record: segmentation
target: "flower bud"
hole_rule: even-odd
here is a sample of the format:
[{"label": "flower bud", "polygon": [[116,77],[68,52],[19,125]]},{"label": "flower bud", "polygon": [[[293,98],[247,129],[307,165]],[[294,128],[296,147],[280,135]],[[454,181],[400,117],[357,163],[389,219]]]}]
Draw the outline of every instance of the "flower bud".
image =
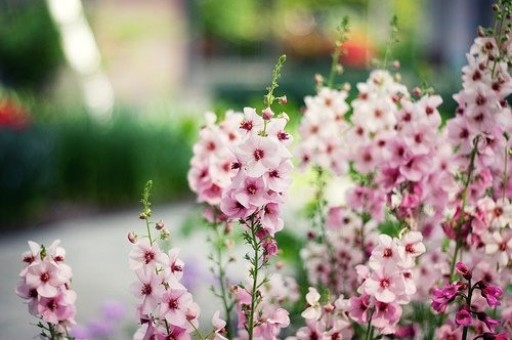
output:
[{"label": "flower bud", "polygon": [[164,227],[165,226],[162,220],[158,220],[160,221],[156,223],[155,226],[156,230],[162,230]]},{"label": "flower bud", "polygon": [[137,237],[135,233],[131,232],[129,232],[127,236],[130,243],[135,244],[137,240]]},{"label": "flower bud", "polygon": [[472,276],[472,272],[471,271],[464,263],[460,262],[459,261],[456,265],[456,269],[459,274],[467,280],[470,280]]},{"label": "flower bud", "polygon": [[286,95],[284,95],[278,98],[278,100],[279,104],[284,105],[288,103],[288,100]]},{"label": "flower bud", "polygon": [[322,85],[324,81],[324,78],[319,74],[315,74],[315,83],[318,85]]},{"label": "flower bud", "polygon": [[139,219],[143,220],[147,219],[147,215],[143,212],[142,211],[139,215]]},{"label": "flower bud", "polygon": [[272,111],[269,107],[268,107],[263,110],[262,115],[263,119],[268,121],[268,120],[272,119],[272,118],[274,115]]},{"label": "flower bud", "polygon": [[395,60],[392,64],[392,66],[394,70],[398,70],[400,67],[400,62],[397,60]]},{"label": "flower bud", "polygon": [[412,91],[412,94],[417,97],[421,97],[422,93],[422,91],[419,87],[415,87]]},{"label": "flower bud", "polygon": [[170,234],[169,230],[164,228],[160,232],[160,239],[163,240],[168,240],[170,236]]},{"label": "flower bud", "polygon": [[329,303],[325,305],[324,304],[323,308],[326,313],[330,313],[334,311],[335,309],[335,307],[330,303]]}]

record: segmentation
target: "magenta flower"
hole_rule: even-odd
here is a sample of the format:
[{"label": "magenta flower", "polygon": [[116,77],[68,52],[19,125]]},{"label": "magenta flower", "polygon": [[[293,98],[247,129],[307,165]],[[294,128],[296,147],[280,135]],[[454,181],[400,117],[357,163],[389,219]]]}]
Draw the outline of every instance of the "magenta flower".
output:
[{"label": "magenta flower", "polygon": [[489,285],[482,284],[480,285],[484,287],[481,289],[481,293],[484,298],[485,298],[487,302],[490,307],[495,307],[501,305],[501,302],[498,300],[501,299],[503,295],[503,291],[500,287]]},{"label": "magenta flower", "polygon": [[445,312],[447,305],[453,301],[455,297],[459,290],[459,286],[455,284],[448,284],[442,289],[434,288],[433,293],[434,297],[431,305],[434,310],[438,312]]},{"label": "magenta flower", "polygon": [[456,314],[455,319],[456,324],[459,325],[465,326],[467,327],[471,325],[473,320],[471,314],[467,308],[467,305],[464,309],[464,307],[459,310]]},{"label": "magenta flower", "polygon": [[471,279],[472,275],[472,273],[470,269],[463,263],[458,261],[455,267],[458,273],[462,276],[467,280]]},{"label": "magenta flower", "polygon": [[359,297],[351,297],[349,300],[349,310],[348,308],[350,318],[361,324],[368,323],[368,313],[370,306],[370,295],[363,295]]}]

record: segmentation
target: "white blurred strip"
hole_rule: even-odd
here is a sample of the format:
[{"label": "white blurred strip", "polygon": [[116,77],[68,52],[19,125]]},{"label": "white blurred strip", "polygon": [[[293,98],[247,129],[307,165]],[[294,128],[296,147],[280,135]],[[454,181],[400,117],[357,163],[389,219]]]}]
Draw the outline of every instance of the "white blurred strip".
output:
[{"label": "white blurred strip", "polygon": [[113,89],[108,79],[101,69],[101,57],[92,31],[85,18],[81,1],[79,0],[46,0],[51,15],[56,24],[61,36],[63,50],[68,63],[81,77],[83,90],[84,100],[91,113],[97,118],[104,121],[108,121],[111,117],[114,101]]}]

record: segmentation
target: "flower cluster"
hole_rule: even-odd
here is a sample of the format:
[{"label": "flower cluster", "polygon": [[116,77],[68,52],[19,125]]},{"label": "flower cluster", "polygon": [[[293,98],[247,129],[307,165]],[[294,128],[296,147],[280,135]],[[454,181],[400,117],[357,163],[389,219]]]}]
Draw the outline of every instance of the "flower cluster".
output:
[{"label": "flower cluster", "polygon": [[265,110],[263,117],[257,114],[254,108],[244,108],[244,117],[239,127],[241,136],[241,140],[234,150],[236,161],[232,166],[238,171],[223,194],[220,206],[223,213],[230,219],[244,219],[254,215],[260,223],[263,230],[271,236],[283,228],[283,222],[280,216],[280,210],[284,200],[284,196],[291,181],[289,175],[292,169],[291,155],[287,147],[292,140],[290,135],[284,130],[288,120],[288,116],[274,117],[270,109]]},{"label": "flower cluster", "polygon": [[331,89],[326,87],[321,87],[316,96],[306,96],[305,101],[306,106],[299,130],[301,140],[297,150],[298,158],[302,167],[308,166],[312,164],[328,170],[337,175],[345,173],[348,168],[348,164],[346,155],[347,151],[347,141],[343,138],[350,127],[345,118],[345,114],[349,111],[349,106],[346,101],[348,95],[348,91]]},{"label": "flower cluster", "polygon": [[306,340],[313,339],[349,339],[353,336],[353,331],[351,327],[350,321],[347,315],[348,305],[348,300],[341,296],[333,302],[321,303],[321,296],[315,288],[309,286],[309,290],[306,295],[307,307],[300,315],[306,320],[306,326],[299,329],[294,337],[288,339]]},{"label": "flower cluster", "polygon": [[361,265],[356,267],[361,284],[358,290],[360,297],[351,297],[349,303],[349,316],[356,321],[363,324],[367,323],[377,328],[381,334],[395,334],[397,324],[402,314],[401,306],[410,302],[416,292],[416,285],[413,270],[416,258],[425,252],[425,247],[422,242],[423,236],[418,232],[409,232],[399,239],[383,234],[379,236],[379,243],[372,252],[367,266]]},{"label": "flower cluster", "polygon": [[444,329],[438,329],[438,336],[447,332],[467,333],[470,326],[474,327],[477,333],[486,338],[486,336],[494,336],[493,339],[506,336],[506,334],[494,334],[500,321],[491,318],[485,310],[487,307],[494,308],[501,304],[500,300],[503,296],[503,291],[502,289],[483,280],[473,277],[473,272],[463,262],[458,262],[456,265],[457,272],[463,280],[447,284],[441,289],[437,288],[433,289],[432,307],[436,312],[445,313],[449,305],[453,304],[456,309],[454,322],[450,322]]},{"label": "flower cluster", "polygon": [[77,294],[70,288],[72,273],[71,267],[64,263],[66,252],[60,245],[60,241],[56,240],[48,247],[29,241],[30,250],[21,255],[25,266],[20,273],[21,280],[16,289],[16,293],[22,298],[28,301],[29,313],[47,324],[39,323],[43,338],[53,339],[62,338],[67,335],[70,326],[75,324],[76,309],[75,305]]},{"label": "flower cluster", "polygon": [[206,125],[202,127],[199,136],[199,140],[194,146],[193,151],[194,155],[191,161],[191,167],[188,174],[188,180],[191,190],[196,193],[198,202],[205,202],[212,206],[219,206],[223,192],[230,184],[237,171],[231,166],[236,162],[236,158],[233,152],[234,147],[240,143],[241,135],[238,128],[243,118],[243,114],[229,111],[225,114],[225,119],[217,125],[216,122],[217,118],[214,113],[208,111],[205,115],[206,121]]},{"label": "flower cluster", "polygon": [[463,89],[458,93],[454,97],[458,104],[456,117],[448,122],[447,127],[449,139],[452,145],[457,147],[457,156],[459,167],[467,169],[471,150],[476,146],[479,156],[475,163],[475,172],[486,178],[481,181],[475,181],[471,186],[469,200],[473,202],[480,197],[487,188],[491,186],[497,196],[512,196],[512,186],[506,183],[505,178],[512,174],[512,169],[505,167],[506,161],[509,156],[507,151],[512,146],[509,134],[512,129],[512,112],[505,98],[512,93],[512,80],[508,70],[507,62],[512,53],[509,45],[504,45],[493,36],[485,36],[476,38],[467,56],[468,64],[463,69]]},{"label": "flower cluster", "polygon": [[[287,304],[291,304],[297,301],[298,297],[298,288],[294,279],[290,277],[284,277],[280,274],[274,273],[263,285],[260,291],[260,299],[257,305],[255,306],[256,310],[254,314],[258,316],[255,322],[252,339],[264,340],[269,339],[277,339],[282,328],[288,327],[290,323],[289,312],[281,306]],[[247,316],[249,315],[248,310],[252,307],[251,302],[250,287],[234,286],[235,302],[236,300],[235,308],[238,320],[238,339],[248,339],[249,335],[246,328],[248,323]]]},{"label": "flower cluster", "polygon": [[129,266],[134,272],[138,280],[131,285],[131,289],[134,295],[140,299],[137,308],[137,316],[140,321],[140,326],[133,339],[168,338],[190,338],[190,334],[197,330],[200,308],[194,301],[192,295],[180,281],[183,277],[184,263],[179,257],[180,250],[172,247],[167,253],[162,250],[152,236],[151,224],[160,234],[160,239],[165,240],[170,235],[162,221],[156,222],[149,221],[152,215],[151,204],[149,199],[152,185],[152,181],[148,181],[143,192],[142,199],[143,210],[138,217],[146,222],[147,234],[140,237],[131,231],[127,238],[133,245],[129,255]]}]

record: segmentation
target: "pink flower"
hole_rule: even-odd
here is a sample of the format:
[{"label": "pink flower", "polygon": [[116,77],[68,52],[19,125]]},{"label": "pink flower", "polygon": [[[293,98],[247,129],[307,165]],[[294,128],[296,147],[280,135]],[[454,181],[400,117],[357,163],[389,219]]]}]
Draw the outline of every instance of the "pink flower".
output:
[{"label": "pink flower", "polygon": [[55,264],[51,262],[39,262],[41,263],[36,263],[28,267],[26,275],[26,282],[29,287],[35,288],[40,296],[49,298],[54,297],[59,294],[59,288],[67,282],[67,278],[62,276],[60,272],[60,268]]},{"label": "pink flower", "polygon": [[308,306],[301,314],[302,317],[306,319],[310,319],[315,320],[319,319],[322,313],[322,308],[319,302],[321,297],[320,295],[315,288],[311,287],[308,287],[309,291],[306,295],[306,299]]},{"label": "pink flower", "polygon": [[226,339],[225,337],[221,335],[221,334],[225,332],[226,321],[225,321],[219,317],[220,313],[217,309],[213,315],[212,320],[211,319],[213,327],[214,325],[215,331],[214,330],[215,335],[214,340],[222,340]]},{"label": "pink flower", "polygon": [[192,295],[185,290],[187,289],[182,289],[170,288],[163,294],[162,299],[160,314],[168,321],[168,323],[174,326],[184,328],[188,328],[189,326],[187,319],[187,313],[192,304],[193,304]]},{"label": "pink flower", "polygon": [[237,154],[244,170],[246,171],[248,176],[253,177],[260,177],[269,170],[278,168],[281,162],[284,157],[288,158],[290,155],[286,148],[275,140],[257,135],[251,135],[239,146]]},{"label": "pink flower", "polygon": [[392,264],[396,264],[402,261],[403,255],[403,249],[399,249],[396,241],[389,236],[382,233],[379,237],[379,244],[373,249],[372,254],[370,258],[368,263],[370,267],[374,270],[387,265]]},{"label": "pink flower", "polygon": [[147,268],[150,270],[154,270],[159,265],[164,266],[168,261],[167,257],[162,253],[157,244],[151,245],[148,239],[144,238],[137,241],[130,252],[129,257],[129,264],[131,270],[139,270],[143,268]]},{"label": "pink flower", "polygon": [[140,304],[140,309],[142,314],[149,315],[158,305],[165,290],[162,282],[162,278],[153,270],[138,270],[135,272],[139,280],[131,285],[131,289],[134,295],[142,298],[142,302]]},{"label": "pink flower", "polygon": [[76,312],[75,306],[74,306],[77,296],[75,292],[71,290],[65,290],[60,292],[56,296],[50,297],[41,297],[38,306],[38,312],[40,313],[43,320],[50,323],[57,324],[62,321],[69,321],[73,322]]},{"label": "pink flower", "polygon": [[390,303],[396,301],[401,295],[405,294],[405,288],[403,275],[399,272],[397,268],[390,265],[382,266],[374,270],[362,285],[361,288],[364,293],[375,297],[376,300],[385,303]]},{"label": "pink flower", "polygon": [[375,307],[375,311],[372,318],[371,324],[379,329],[382,334],[391,334],[395,332],[395,327],[399,320],[402,314],[402,308],[398,304],[394,303],[389,303],[377,302]]},{"label": "pink flower", "polygon": [[263,180],[261,177],[257,178],[251,177],[240,177],[240,180],[235,180],[234,184],[237,183],[238,188],[232,193],[232,197],[246,208],[254,210],[254,209],[262,206],[268,199],[266,188]]},{"label": "pink flower", "polygon": [[470,269],[463,263],[458,261],[455,267],[458,273],[462,276],[467,280],[471,279],[472,275],[472,273]]},{"label": "pink flower", "polygon": [[482,289],[481,287],[481,292],[482,296],[486,299],[487,302],[490,307],[495,307],[501,305],[501,302],[498,300],[501,299],[503,295],[503,290],[500,288],[496,286],[490,285],[486,285],[483,283],[481,283]]},{"label": "pink flower", "polygon": [[455,320],[456,324],[459,325],[466,326],[470,326],[472,322],[472,317],[470,313],[467,308],[462,308],[456,313]]},{"label": "pink flower", "polygon": [[363,295],[359,297],[351,297],[349,300],[349,308],[348,310],[350,318],[361,324],[364,324],[368,322],[368,312],[370,308],[370,295]]},{"label": "pink flower", "polygon": [[459,286],[455,284],[448,284],[442,289],[434,288],[433,293],[434,297],[431,304],[433,309],[438,312],[445,312],[447,305],[453,301],[459,290]]}]

